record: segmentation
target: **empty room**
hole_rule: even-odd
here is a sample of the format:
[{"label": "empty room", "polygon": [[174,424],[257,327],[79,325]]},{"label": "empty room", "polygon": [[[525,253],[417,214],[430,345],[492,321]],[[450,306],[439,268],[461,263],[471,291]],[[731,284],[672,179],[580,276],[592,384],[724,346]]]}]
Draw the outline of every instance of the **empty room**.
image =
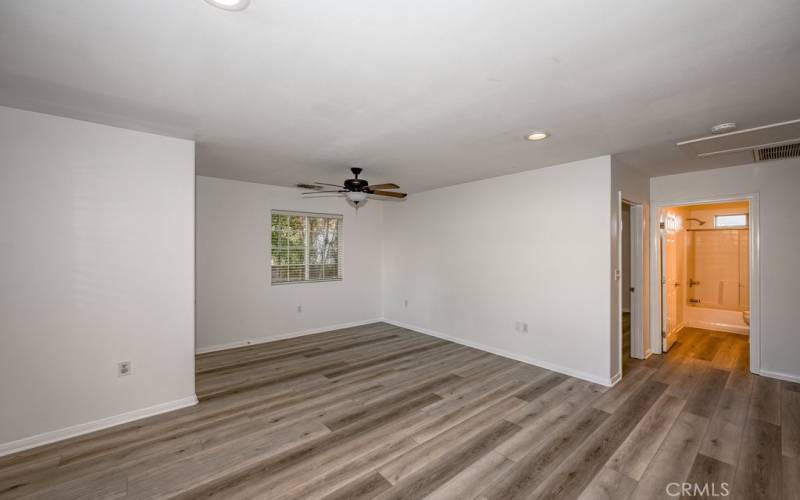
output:
[{"label": "empty room", "polygon": [[800,1],[737,1],[496,2],[204,0],[29,0],[0,2],[0,499],[451,499],[455,500],[708,498],[800,500]]}]

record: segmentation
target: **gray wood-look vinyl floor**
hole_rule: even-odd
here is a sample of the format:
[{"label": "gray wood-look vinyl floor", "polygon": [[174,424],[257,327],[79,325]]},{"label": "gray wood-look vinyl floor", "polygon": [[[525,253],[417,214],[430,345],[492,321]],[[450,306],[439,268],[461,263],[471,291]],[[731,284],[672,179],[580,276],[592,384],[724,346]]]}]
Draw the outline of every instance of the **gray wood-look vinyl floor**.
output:
[{"label": "gray wood-look vinyl floor", "polygon": [[734,499],[797,499],[800,470],[800,385],[749,375],[747,338],[724,333],[687,329],[669,354],[627,364],[624,379],[612,389],[378,322],[365,326],[197,356],[197,383],[200,405],[0,458],[0,498],[109,498],[420,499],[610,498],[614,500],[668,498],[668,482],[714,483],[718,493],[726,482]]}]

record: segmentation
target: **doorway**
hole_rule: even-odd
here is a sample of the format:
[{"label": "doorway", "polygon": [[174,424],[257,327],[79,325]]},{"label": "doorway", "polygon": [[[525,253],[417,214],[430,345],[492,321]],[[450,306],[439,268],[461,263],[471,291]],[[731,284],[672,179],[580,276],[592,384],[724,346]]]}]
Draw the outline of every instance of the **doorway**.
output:
[{"label": "doorway", "polygon": [[750,354],[750,370],[757,374],[760,367],[758,279],[758,207],[756,194],[660,205],[654,208],[654,252],[652,265],[655,270],[651,281],[653,297],[651,344],[654,352],[667,353],[685,336],[695,338],[707,335],[735,335],[736,340],[748,343]]},{"label": "doorway", "polygon": [[619,313],[620,355],[622,375],[628,372],[632,359],[645,359],[644,340],[644,251],[645,234],[643,206],[620,197],[620,202],[618,266],[619,272]]}]

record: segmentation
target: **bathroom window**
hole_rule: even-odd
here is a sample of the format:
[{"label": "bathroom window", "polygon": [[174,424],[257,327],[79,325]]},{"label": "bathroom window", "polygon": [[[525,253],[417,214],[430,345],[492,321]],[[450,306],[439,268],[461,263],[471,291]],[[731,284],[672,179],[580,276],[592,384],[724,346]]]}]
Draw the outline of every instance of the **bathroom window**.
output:
[{"label": "bathroom window", "polygon": [[341,257],[341,238],[342,216],[333,214],[313,214],[298,212],[272,211],[271,216],[271,281],[273,285],[288,283],[330,281],[342,279]]},{"label": "bathroom window", "polygon": [[743,227],[748,227],[748,218],[747,214],[736,214],[732,215],[715,215],[715,227],[720,228]]}]

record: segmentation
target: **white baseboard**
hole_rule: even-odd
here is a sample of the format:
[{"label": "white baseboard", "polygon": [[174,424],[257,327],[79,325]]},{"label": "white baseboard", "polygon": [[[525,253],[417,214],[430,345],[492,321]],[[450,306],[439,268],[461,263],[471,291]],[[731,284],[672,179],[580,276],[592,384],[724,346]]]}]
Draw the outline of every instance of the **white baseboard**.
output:
[{"label": "white baseboard", "polygon": [[685,326],[702,329],[719,331],[738,334],[747,336],[749,333],[749,327],[745,326],[733,325],[725,323],[721,323],[691,320],[686,322]]},{"label": "white baseboard", "polygon": [[305,330],[270,336],[247,339],[228,343],[196,348],[195,353],[201,354],[242,347],[257,344],[265,343],[319,333],[365,325],[382,321],[379,317],[373,319],[363,320],[354,322],[332,325]]},{"label": "white baseboard", "polygon": [[614,380],[610,377],[606,378],[599,377],[595,375],[530,357],[517,354],[483,344],[463,339],[432,330],[384,318],[382,321],[393,325],[420,333],[432,336],[477,349],[500,356],[547,369],[609,387],[614,385],[618,380]]},{"label": "white baseboard", "polygon": [[795,383],[800,383],[800,375],[790,374],[762,369],[761,368],[759,375],[767,377]]},{"label": "white baseboard", "polygon": [[156,405],[85,423],[32,436],[7,443],[0,444],[0,456],[7,455],[100,430],[136,420],[195,405],[199,402],[196,396],[192,396]]},{"label": "white baseboard", "polygon": [[[197,396],[193,396],[129,412],[36,435],[6,443],[0,444],[0,456],[11,454],[107,428],[148,417],[198,404]],[[197,349],[195,353],[204,353],[301,336],[380,322],[380,318],[366,320],[323,327],[263,338],[251,339]]]}]

